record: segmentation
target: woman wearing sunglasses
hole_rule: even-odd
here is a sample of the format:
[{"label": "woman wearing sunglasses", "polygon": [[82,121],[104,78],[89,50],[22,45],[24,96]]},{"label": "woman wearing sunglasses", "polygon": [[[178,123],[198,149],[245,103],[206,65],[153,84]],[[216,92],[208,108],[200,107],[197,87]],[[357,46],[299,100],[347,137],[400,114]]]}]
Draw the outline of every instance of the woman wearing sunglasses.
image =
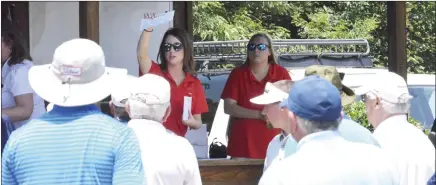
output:
[{"label": "woman wearing sunglasses", "polygon": [[224,101],[224,111],[231,116],[231,127],[228,145],[228,154],[234,158],[253,158],[264,159],[266,156],[266,152],[268,144],[276,136],[281,130],[268,128],[266,121],[261,113],[263,106],[251,103],[250,99],[264,93],[265,86],[267,82],[275,82],[281,80],[291,80],[290,75],[286,69],[278,65],[273,50],[271,39],[267,34],[259,33],[252,36],[247,46],[247,59],[246,63],[239,67],[234,69],[229,76],[221,96]]},{"label": "woman wearing sunglasses", "polygon": [[[171,113],[164,123],[164,126],[169,130],[180,136],[184,137],[189,126],[190,129],[198,129],[202,126],[201,114],[209,111],[203,88],[199,79],[195,77],[195,67],[193,53],[192,42],[188,34],[185,30],[178,28],[171,28],[166,31],[160,44],[157,58],[162,62],[159,64],[151,60],[148,54],[150,36],[153,30],[152,28],[147,28],[141,35],[138,45],[137,55],[139,66],[139,75],[142,76],[143,74],[150,73],[159,75],[167,79],[171,86],[171,98],[170,102],[171,106]],[[191,110],[187,120],[183,120],[184,97],[192,97]]]}]

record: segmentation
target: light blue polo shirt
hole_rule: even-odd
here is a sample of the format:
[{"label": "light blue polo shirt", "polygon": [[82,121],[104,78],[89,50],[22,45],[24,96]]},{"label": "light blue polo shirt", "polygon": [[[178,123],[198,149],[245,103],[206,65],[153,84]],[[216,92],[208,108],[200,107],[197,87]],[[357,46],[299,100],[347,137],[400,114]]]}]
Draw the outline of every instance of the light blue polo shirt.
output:
[{"label": "light blue polo shirt", "polygon": [[76,185],[139,185],[143,184],[144,176],[139,145],[136,136],[132,130],[125,125],[104,114],[94,105],[90,105],[75,107],[61,107],[55,105],[52,111],[39,118],[31,120],[24,126],[13,132],[7,143],[2,158],[2,185],[16,185],[20,184],[33,185],[57,185],[61,184]]},{"label": "light blue polo shirt", "polygon": [[[378,142],[373,136],[371,132],[366,128],[351,119],[348,115],[344,115],[344,117],[340,124],[338,128],[338,131],[343,138],[348,141],[368,144],[373,145],[380,147],[379,143]],[[284,156],[286,157],[291,155],[295,153],[297,149],[297,143],[294,138],[290,137],[289,137],[285,147],[285,152]]]}]

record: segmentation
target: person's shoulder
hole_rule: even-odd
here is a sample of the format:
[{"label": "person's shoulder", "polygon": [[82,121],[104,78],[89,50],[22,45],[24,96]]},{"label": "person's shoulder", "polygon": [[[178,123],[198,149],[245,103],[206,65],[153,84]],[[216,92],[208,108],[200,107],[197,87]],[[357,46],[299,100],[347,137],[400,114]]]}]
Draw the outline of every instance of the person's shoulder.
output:
[{"label": "person's shoulder", "polygon": [[31,119],[25,124],[12,132],[8,139],[8,143],[11,143],[11,145],[16,145],[21,142],[24,141],[28,140],[29,137],[32,137],[36,135],[32,133],[38,132],[41,127],[38,126],[41,124],[43,124],[44,120],[38,119]]},{"label": "person's shoulder", "polygon": [[34,64],[30,61],[25,59],[21,62],[13,65],[9,67],[9,70],[15,72],[21,71],[26,72],[30,70],[30,69],[33,65]]},{"label": "person's shoulder", "polygon": [[119,121],[110,116],[103,113],[101,113],[97,114],[89,115],[87,119],[94,120],[93,123],[94,124],[95,124],[109,134],[112,134],[123,135],[127,133],[131,133],[132,131],[133,130],[126,125],[126,124]]},{"label": "person's shoulder", "polygon": [[385,156],[385,153],[381,148],[371,144],[367,143],[356,142],[350,141],[346,141],[348,150],[353,152],[354,153],[358,153],[363,156],[367,156],[364,158],[367,158],[371,156],[375,157],[378,156]]},{"label": "person's shoulder", "polygon": [[278,75],[279,74],[283,74],[287,73],[289,74],[288,70],[284,67],[279,65],[280,64],[271,64],[271,65]]},{"label": "person's shoulder", "polygon": [[166,136],[169,139],[167,140],[175,145],[173,146],[176,146],[180,148],[188,148],[192,149],[193,148],[190,142],[185,138],[181,136],[179,136],[173,133],[168,133],[167,131]]},{"label": "person's shoulder", "polygon": [[288,71],[285,67],[281,66],[278,64],[272,63],[271,66],[278,71],[283,72],[288,72]]},{"label": "person's shoulder", "polygon": [[236,75],[234,74],[240,74],[248,71],[249,67],[249,64],[247,63],[245,63],[241,65],[236,67],[233,69],[232,70],[230,74]]}]

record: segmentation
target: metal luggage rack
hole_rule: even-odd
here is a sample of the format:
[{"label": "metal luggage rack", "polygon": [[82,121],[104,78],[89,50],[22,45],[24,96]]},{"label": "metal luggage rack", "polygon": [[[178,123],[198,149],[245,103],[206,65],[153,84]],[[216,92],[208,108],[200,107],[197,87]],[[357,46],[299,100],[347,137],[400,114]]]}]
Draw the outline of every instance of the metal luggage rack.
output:
[{"label": "metal luggage rack", "polygon": [[[344,58],[355,57],[359,58],[369,56],[370,49],[368,41],[364,39],[274,39],[272,42],[274,52],[277,54],[278,60],[288,60],[296,58],[299,59],[306,57],[312,57],[321,58],[325,57],[340,58]],[[194,50],[194,55],[197,65],[198,73],[225,73],[231,71],[233,68],[243,64],[246,60],[247,49],[248,40],[236,40],[234,41],[210,41],[194,42],[193,48]]]}]

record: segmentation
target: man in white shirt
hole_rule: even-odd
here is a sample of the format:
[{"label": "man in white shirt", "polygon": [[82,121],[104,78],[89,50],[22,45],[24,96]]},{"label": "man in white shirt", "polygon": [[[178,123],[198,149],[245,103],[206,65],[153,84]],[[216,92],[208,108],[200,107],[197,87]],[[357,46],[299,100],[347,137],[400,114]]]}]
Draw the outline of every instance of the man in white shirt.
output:
[{"label": "man in white shirt", "polygon": [[291,184],[306,185],[347,185],[351,184],[356,185],[393,185],[397,184],[398,178],[395,166],[383,152],[380,148],[372,145],[348,141],[343,138],[339,133],[337,129],[341,120],[341,113],[342,109],[340,93],[336,87],[325,79],[317,75],[312,75],[294,83],[287,99],[280,102],[279,107],[282,108],[280,114],[287,114],[289,121],[288,127],[290,135],[298,142],[296,153],[271,166],[263,175],[259,183],[261,185],[276,185],[280,184],[287,185]]},{"label": "man in white shirt", "polygon": [[257,104],[266,104],[262,112],[262,113],[269,124],[274,128],[278,128],[282,130],[282,132],[273,138],[268,145],[266,157],[264,163],[264,172],[275,162],[280,161],[284,158],[285,147],[287,144],[287,142],[293,142],[296,146],[296,142],[294,139],[290,138],[288,134],[285,130],[288,123],[284,119],[280,119],[278,115],[280,111],[278,104],[282,101],[286,99],[293,83],[293,80],[282,80],[275,82],[266,84],[264,94],[251,99],[250,102]]},{"label": "man in white shirt", "polygon": [[131,86],[129,89],[130,95],[126,104],[126,109],[131,119],[127,125],[134,130],[139,140],[142,151],[147,151],[142,153],[142,159],[147,182],[153,185],[202,185],[198,164],[195,153],[191,144],[184,138],[167,132],[165,128],[162,124],[171,112],[170,103],[170,86],[167,80],[159,76],[152,74],[146,74],[130,82]]},{"label": "man in white shirt", "polygon": [[409,95],[407,84],[401,76],[391,72],[384,72],[378,74],[367,80],[367,83],[355,90],[356,94],[361,95],[362,99],[365,103],[368,119],[375,129],[373,134],[379,142],[382,149],[388,152],[398,165],[401,179],[401,185],[412,185],[425,184],[435,172],[435,149],[428,137],[420,130],[408,122],[407,118],[407,114],[409,110],[409,101],[412,97]]}]

